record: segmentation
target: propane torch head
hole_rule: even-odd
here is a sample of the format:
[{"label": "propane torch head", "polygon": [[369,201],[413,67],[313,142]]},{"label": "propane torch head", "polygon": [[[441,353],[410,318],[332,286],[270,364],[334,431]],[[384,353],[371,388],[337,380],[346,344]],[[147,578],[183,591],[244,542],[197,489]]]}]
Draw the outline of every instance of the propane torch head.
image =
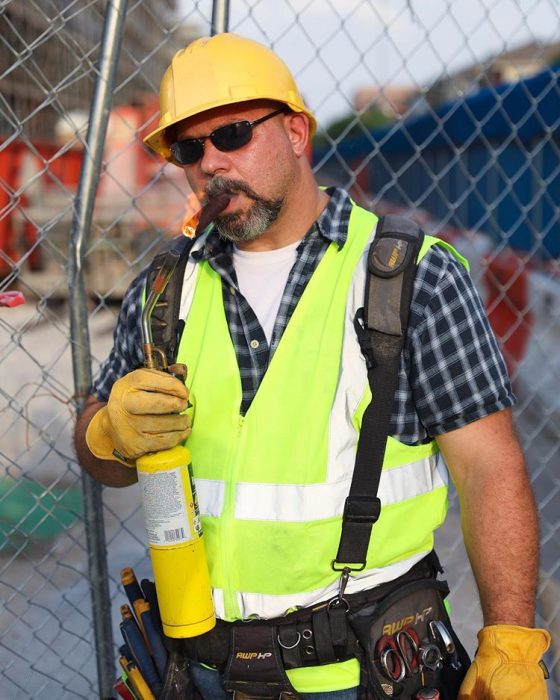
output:
[{"label": "propane torch head", "polygon": [[[176,251],[169,251],[156,275],[146,300],[142,314],[142,331],[145,368],[158,368],[155,357],[155,353],[159,351],[154,347],[151,329],[151,315],[159,298],[165,289],[176,267],[180,256]],[[227,206],[231,198],[229,194],[220,194],[209,201],[199,213],[198,222],[195,233],[195,237],[202,233],[206,228]]]}]

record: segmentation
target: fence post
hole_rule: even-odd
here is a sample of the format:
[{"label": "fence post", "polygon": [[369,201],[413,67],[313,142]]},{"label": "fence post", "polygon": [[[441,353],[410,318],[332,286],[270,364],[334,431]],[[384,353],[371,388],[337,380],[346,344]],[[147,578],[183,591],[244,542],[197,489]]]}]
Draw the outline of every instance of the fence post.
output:
[{"label": "fence post", "polygon": [[[83,270],[84,253],[87,247],[100,172],[109,113],[122,39],[127,5],[127,0],[108,0],[104,21],[98,70],[90,112],[86,144],[70,234],[68,270],[71,344],[77,409],[81,408],[85,395],[91,384],[91,364],[87,306]],[[99,692],[101,698],[111,698],[115,673],[114,655],[102,496],[102,487],[83,471],[82,484],[93,623],[96,654]]]},{"label": "fence post", "polygon": [[227,32],[229,25],[229,0],[213,0],[211,27],[211,35],[213,36],[220,33]]}]

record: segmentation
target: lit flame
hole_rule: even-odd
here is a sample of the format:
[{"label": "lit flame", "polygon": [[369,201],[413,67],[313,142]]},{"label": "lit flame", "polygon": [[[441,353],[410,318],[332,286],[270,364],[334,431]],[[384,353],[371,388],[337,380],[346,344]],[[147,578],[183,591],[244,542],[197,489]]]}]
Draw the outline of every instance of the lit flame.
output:
[{"label": "lit flame", "polygon": [[200,200],[194,192],[190,192],[187,196],[185,204],[185,214],[182,226],[182,233],[189,238],[193,238],[200,219],[201,207]]}]

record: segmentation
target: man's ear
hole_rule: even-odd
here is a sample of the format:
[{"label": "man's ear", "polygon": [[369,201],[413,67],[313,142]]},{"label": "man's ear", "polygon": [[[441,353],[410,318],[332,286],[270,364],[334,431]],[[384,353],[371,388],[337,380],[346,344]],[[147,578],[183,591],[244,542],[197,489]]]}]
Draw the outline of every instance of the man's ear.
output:
[{"label": "man's ear", "polygon": [[286,130],[296,156],[301,156],[305,154],[310,135],[310,126],[308,117],[304,113],[290,112],[285,117]]}]

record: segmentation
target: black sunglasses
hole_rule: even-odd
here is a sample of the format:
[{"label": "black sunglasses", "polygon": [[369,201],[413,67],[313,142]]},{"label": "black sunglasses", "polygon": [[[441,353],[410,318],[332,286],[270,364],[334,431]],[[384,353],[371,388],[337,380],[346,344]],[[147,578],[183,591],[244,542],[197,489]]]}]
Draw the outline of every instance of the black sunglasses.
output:
[{"label": "black sunglasses", "polygon": [[216,129],[207,135],[196,138],[179,140],[170,145],[170,150],[175,162],[181,165],[190,165],[195,163],[203,157],[205,140],[210,139],[213,145],[220,151],[227,152],[236,150],[251,142],[254,127],[281,113],[286,113],[288,108],[282,108],[253,121],[244,120],[225,125]]}]

